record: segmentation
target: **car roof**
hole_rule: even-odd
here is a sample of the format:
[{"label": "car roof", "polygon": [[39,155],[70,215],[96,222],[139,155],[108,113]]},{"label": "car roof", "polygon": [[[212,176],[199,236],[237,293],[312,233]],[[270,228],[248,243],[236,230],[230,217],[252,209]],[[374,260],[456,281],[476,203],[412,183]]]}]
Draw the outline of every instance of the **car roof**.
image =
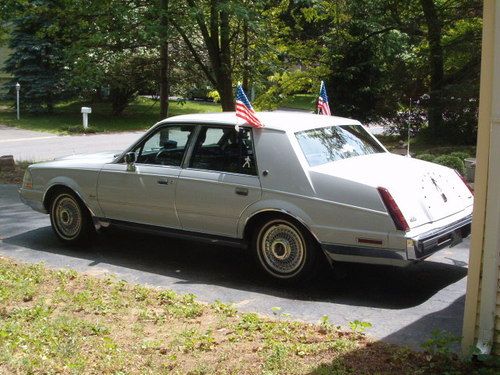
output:
[{"label": "car roof", "polygon": [[[293,132],[315,128],[340,125],[358,125],[361,123],[356,120],[334,116],[326,116],[295,111],[275,111],[273,112],[257,112],[258,119],[264,124],[264,128],[268,129]],[[207,113],[193,114],[174,116],[166,119],[159,122],[159,124],[170,123],[192,123],[212,125],[214,124],[227,125],[234,125],[238,124],[242,126],[247,125],[244,121],[236,117],[235,112],[220,112],[218,113]]]}]

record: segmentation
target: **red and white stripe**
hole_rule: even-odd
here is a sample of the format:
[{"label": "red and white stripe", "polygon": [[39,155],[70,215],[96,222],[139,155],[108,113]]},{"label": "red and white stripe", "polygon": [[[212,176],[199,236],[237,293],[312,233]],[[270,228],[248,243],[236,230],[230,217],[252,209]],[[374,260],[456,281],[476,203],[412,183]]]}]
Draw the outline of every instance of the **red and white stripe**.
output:
[{"label": "red and white stripe", "polygon": [[320,114],[330,116],[331,114],[329,106],[330,105],[326,102],[320,97],[318,98],[317,109],[318,109]]},{"label": "red and white stripe", "polygon": [[238,100],[236,102],[236,116],[244,120],[250,125],[257,128],[261,128],[264,126],[256,116],[254,111],[253,110],[248,108],[244,103]]}]

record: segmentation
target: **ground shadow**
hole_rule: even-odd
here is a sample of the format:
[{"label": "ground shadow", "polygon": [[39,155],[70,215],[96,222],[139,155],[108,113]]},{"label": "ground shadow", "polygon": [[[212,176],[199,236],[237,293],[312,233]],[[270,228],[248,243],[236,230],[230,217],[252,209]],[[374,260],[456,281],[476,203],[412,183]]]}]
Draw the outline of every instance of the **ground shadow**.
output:
[{"label": "ground shadow", "polygon": [[202,284],[215,285],[291,299],[326,302],[357,306],[364,306],[394,309],[404,309],[422,304],[438,291],[466,276],[467,271],[465,267],[427,261],[405,268],[352,264],[339,265],[338,272],[325,271],[311,282],[307,284],[290,287],[279,286],[259,275],[248,251],[227,247],[202,244],[198,242],[135,233],[117,230],[101,235],[87,248],[76,249],[62,245],[57,241],[50,227],[42,227],[3,239],[3,249],[13,245],[41,252],[58,254],[88,260],[91,267],[103,263],[170,277],[177,279],[176,284]]}]

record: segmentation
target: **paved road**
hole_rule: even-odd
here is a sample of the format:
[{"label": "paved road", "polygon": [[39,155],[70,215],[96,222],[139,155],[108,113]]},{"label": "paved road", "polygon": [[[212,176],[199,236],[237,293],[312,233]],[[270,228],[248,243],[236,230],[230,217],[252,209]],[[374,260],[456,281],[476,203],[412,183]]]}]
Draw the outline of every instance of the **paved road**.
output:
[{"label": "paved road", "polygon": [[132,132],[101,134],[61,136],[51,133],[38,132],[14,128],[0,125],[0,155],[14,155],[15,160],[20,161],[40,161],[51,160],[57,157],[65,156],[75,154],[107,151],[122,150],[133,143],[143,132]]},{"label": "paved road", "polygon": [[389,267],[354,265],[344,268],[345,276],[325,274],[312,284],[293,288],[280,287],[258,278],[248,256],[241,250],[166,238],[132,234],[120,231],[100,236],[92,247],[76,251],[60,244],[51,231],[48,217],[30,210],[19,202],[15,185],[0,185],[0,254],[26,262],[44,262],[50,267],[58,268],[67,267],[97,275],[113,274],[124,280],[196,294],[202,300],[208,302],[218,299],[236,304],[241,311],[254,311],[272,316],[272,307],[282,307],[281,312],[291,314],[293,318],[316,323],[323,315],[328,315],[331,321],[344,326],[356,319],[371,322],[374,327],[368,331],[376,337],[391,342],[406,344],[416,347],[430,336],[434,329],[438,328],[460,336],[464,304],[469,243],[465,242],[455,248],[440,252],[414,267],[402,269]]},{"label": "paved road", "polygon": [[[144,132],[129,132],[102,134],[80,135],[69,135],[61,136],[51,133],[31,131],[0,125],[0,155],[14,155],[14,159],[18,161],[42,161],[51,160],[57,157],[65,156],[74,154],[121,150],[132,144]],[[384,128],[380,126],[370,126],[368,129],[374,134],[383,134]]]}]

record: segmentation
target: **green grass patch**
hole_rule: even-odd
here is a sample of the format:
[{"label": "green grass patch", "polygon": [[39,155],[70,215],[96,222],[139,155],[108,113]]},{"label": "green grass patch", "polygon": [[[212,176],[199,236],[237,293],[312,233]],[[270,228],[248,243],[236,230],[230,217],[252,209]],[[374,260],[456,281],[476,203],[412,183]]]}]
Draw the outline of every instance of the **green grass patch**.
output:
[{"label": "green grass patch", "polygon": [[[112,277],[98,278],[68,270],[50,270],[41,265],[24,265],[0,257],[0,374],[153,374],[162,373],[185,374],[440,374],[472,374],[478,371],[471,363],[462,362],[447,350],[448,339],[442,341],[441,336],[433,337],[428,352],[423,353],[370,340],[363,331],[370,326],[366,323],[354,321],[349,331],[334,326],[324,317],[319,325],[286,320],[284,313],[277,319],[264,318],[253,313],[240,314],[232,305],[218,301],[210,305],[199,302],[193,294],[182,295],[170,290],[158,290],[139,285],[132,285]],[[481,374],[494,374],[488,369],[481,369]]]},{"label": "green grass patch", "polygon": [[294,94],[296,95],[289,96],[281,105],[282,108],[299,109],[309,111],[311,112],[315,110],[315,106],[317,97],[317,95],[309,94]]},{"label": "green grass patch", "polygon": [[[17,121],[15,110],[11,103],[0,102],[0,124],[32,130],[66,134],[72,129],[78,130],[82,123],[81,106],[87,106],[92,108],[92,112],[89,116],[90,129],[94,132],[113,132],[143,130],[150,127],[159,120],[159,102],[151,99],[140,97],[129,106],[120,117],[111,114],[111,108],[109,103],[90,103],[74,101],[57,105],[53,114],[42,113],[38,114],[21,113],[21,119]],[[220,112],[221,108],[219,104],[200,102],[186,102],[170,101],[169,110],[169,116],[194,113]]]}]

